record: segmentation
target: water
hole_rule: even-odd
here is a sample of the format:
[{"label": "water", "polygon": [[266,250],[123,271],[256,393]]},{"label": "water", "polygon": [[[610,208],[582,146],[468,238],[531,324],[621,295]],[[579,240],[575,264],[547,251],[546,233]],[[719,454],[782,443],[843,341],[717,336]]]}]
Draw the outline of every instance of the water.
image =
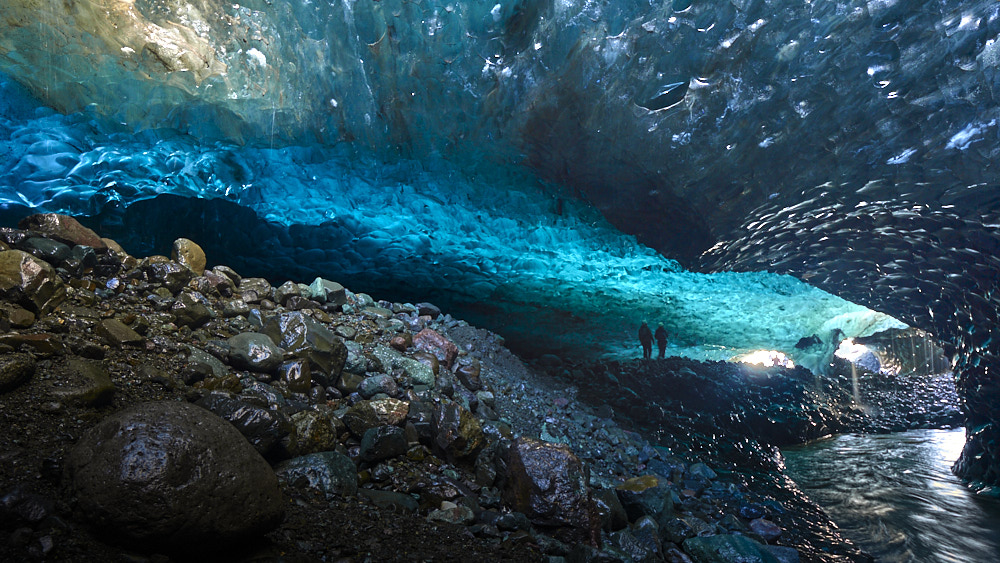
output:
[{"label": "water", "polygon": [[949,471],[964,445],[964,429],[952,430],[918,430],[886,435],[844,435],[809,445],[784,449],[787,472],[811,498],[821,505],[846,535],[882,562],[930,562],[987,563],[1000,561],[1000,502],[975,496]]}]

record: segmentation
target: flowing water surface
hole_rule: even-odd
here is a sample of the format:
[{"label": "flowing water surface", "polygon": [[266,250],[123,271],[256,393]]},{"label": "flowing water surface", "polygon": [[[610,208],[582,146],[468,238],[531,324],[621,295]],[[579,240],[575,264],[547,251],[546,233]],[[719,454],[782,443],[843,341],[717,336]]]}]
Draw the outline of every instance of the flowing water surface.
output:
[{"label": "flowing water surface", "polygon": [[928,562],[991,563],[1000,561],[1000,502],[971,494],[950,471],[964,444],[965,429],[952,430],[919,430],[883,435],[844,435],[803,446],[784,448],[787,472],[809,496],[823,507],[846,535],[882,562]]}]

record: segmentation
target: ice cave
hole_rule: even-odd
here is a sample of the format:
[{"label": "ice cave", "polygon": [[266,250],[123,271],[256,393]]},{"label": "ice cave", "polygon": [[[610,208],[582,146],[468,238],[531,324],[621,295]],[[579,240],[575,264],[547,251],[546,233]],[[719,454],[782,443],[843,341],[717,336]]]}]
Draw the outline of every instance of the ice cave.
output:
[{"label": "ice cave", "polygon": [[866,374],[915,356],[877,335],[916,330],[942,372],[952,372],[962,406],[965,442],[953,472],[981,497],[1000,496],[1000,244],[1000,5],[993,1],[921,0],[502,0],[480,3],[449,0],[5,0],[0,7],[0,227],[15,228],[23,217],[39,213],[68,214],[136,256],[168,255],[176,238],[198,241],[210,261],[279,285],[321,277],[387,301],[433,303],[451,316],[497,333],[520,358],[543,364],[554,356],[582,361],[627,362],[640,358],[639,323],[663,324],[670,335],[669,355],[703,361],[734,361],[762,351],[767,365],[799,366],[823,374],[843,341],[840,358],[866,358]]}]

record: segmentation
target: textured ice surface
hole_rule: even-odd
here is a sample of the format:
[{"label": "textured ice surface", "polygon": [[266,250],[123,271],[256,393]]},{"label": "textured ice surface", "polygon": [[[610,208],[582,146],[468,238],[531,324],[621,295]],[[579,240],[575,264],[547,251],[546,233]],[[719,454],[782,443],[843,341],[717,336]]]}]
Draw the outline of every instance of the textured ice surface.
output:
[{"label": "textured ice surface", "polygon": [[[260,218],[292,232],[292,243],[271,234],[256,242],[255,225],[219,222],[220,238],[249,238],[243,261],[269,254],[274,262],[255,265],[274,279],[313,272],[335,279],[358,280],[355,290],[411,295],[432,294],[445,299],[454,308],[536,350],[571,348],[577,353],[637,355],[636,329],[641,321],[663,322],[672,336],[672,353],[724,360],[749,349],[776,348],[791,352],[799,337],[815,333],[829,334],[834,326],[859,337],[893,325],[893,320],[815,289],[786,275],[721,273],[707,275],[688,272],[608,225],[600,214],[543,186],[519,168],[460,169],[439,160],[383,162],[338,148],[290,146],[275,149],[202,142],[164,129],[135,134],[116,131],[98,118],[83,113],[64,116],[31,105],[11,92],[6,98],[19,105],[0,120],[0,143],[7,157],[0,165],[0,203],[77,214],[93,214],[167,193],[188,197],[224,199],[252,209]],[[144,228],[152,229],[163,220],[147,219]],[[308,227],[310,237],[296,235]],[[298,261],[287,267],[281,260]]]}]

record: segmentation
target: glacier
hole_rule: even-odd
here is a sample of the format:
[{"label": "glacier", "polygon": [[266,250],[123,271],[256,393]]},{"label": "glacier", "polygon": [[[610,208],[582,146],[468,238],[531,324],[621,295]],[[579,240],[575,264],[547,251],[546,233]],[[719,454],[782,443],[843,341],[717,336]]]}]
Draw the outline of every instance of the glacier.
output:
[{"label": "glacier", "polygon": [[[628,355],[633,329],[642,319],[668,324],[683,352],[715,358],[761,346],[784,348],[841,318],[847,333],[905,324],[932,332],[953,361],[971,432],[957,472],[984,492],[1000,484],[1000,421],[995,398],[1000,385],[1000,212],[996,167],[1000,159],[1000,7],[993,1],[919,0],[666,0],[509,0],[492,3],[441,1],[97,0],[73,4],[48,0],[7,0],[0,8],[0,72],[5,73],[0,131],[0,190],[5,218],[38,209],[82,214],[128,237],[134,248],[162,248],[173,216],[231,233],[237,216],[248,225],[244,240],[219,244],[217,257],[296,276],[315,270],[391,296],[423,291],[469,318],[554,349]],[[139,210],[163,214],[153,228],[135,230]]]}]

